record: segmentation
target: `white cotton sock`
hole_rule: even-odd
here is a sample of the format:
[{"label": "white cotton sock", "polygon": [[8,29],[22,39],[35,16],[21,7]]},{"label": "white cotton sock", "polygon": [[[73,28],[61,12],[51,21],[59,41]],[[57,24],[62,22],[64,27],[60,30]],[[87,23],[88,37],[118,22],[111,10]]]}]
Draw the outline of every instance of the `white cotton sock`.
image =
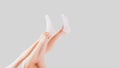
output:
[{"label": "white cotton sock", "polygon": [[63,31],[67,33],[70,33],[71,31],[69,23],[67,17],[63,14],[61,15],[63,22]]},{"label": "white cotton sock", "polygon": [[45,15],[46,23],[47,27],[46,25],[46,32],[48,32],[52,35],[56,34],[55,33],[55,31],[52,25],[52,23],[50,17],[47,15]]}]

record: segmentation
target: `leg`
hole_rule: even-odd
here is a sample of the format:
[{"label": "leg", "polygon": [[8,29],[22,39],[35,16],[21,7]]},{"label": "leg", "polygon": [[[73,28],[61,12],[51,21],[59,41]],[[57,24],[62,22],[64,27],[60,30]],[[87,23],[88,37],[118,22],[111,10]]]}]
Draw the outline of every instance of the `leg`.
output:
[{"label": "leg", "polygon": [[31,56],[34,56],[34,59],[35,57],[38,58],[38,56],[43,55],[46,50],[46,46],[48,42],[50,35],[48,32],[46,32],[42,34],[39,42],[35,49],[33,50],[31,54],[33,55]]},{"label": "leg", "polygon": [[12,68],[10,67],[17,68],[24,60],[25,59],[30,55],[33,50],[39,42],[38,39],[33,45],[20,54],[20,56],[11,64],[6,68]]},{"label": "leg", "polygon": [[[26,64],[24,66],[25,68],[32,67],[36,66],[36,63],[38,65],[41,67],[42,64],[43,67],[44,60],[43,62],[43,60],[46,49],[46,45],[48,41],[49,37],[49,33],[45,32],[47,33],[42,34],[40,38],[40,40],[38,44],[34,49],[30,55],[31,56],[27,57],[28,61],[26,61]],[[40,61],[40,65],[41,64],[40,66],[38,63],[39,63]],[[39,59],[40,59],[41,60],[39,60]]]},{"label": "leg", "polygon": [[33,60],[37,59],[36,62],[38,60],[37,64],[39,67],[40,68],[46,68],[45,59],[44,60],[45,53],[51,50],[53,46],[53,45],[57,39],[65,33],[69,33],[70,32],[70,28],[66,18],[64,15],[62,15],[64,23],[63,22],[63,26],[61,30],[55,35],[54,34],[52,31],[52,28],[50,20],[47,15],[47,18],[46,18],[48,22],[46,23],[48,24],[47,27],[48,27],[46,31],[49,32],[50,32],[50,34],[54,35],[50,40],[47,45],[47,47],[45,42],[45,44],[41,44],[41,47],[38,46],[36,49],[35,53],[34,51],[35,56],[33,56]]},{"label": "leg", "polygon": [[[49,34],[51,33],[46,32],[44,35],[47,39],[41,46],[37,51],[39,52],[37,52],[38,54],[36,58],[38,58],[38,60],[37,64],[39,68],[47,68],[45,61],[45,56],[47,45],[48,42],[51,35]],[[35,58],[35,57],[34,56],[34,58]]]},{"label": "leg", "polygon": [[[32,53],[31,55],[33,57],[34,54],[34,58],[36,57],[36,60],[38,58],[38,54],[39,56],[42,56],[46,50],[46,46],[44,46],[43,44],[39,43],[39,45],[37,45],[36,49]],[[55,32],[52,25],[51,21],[48,15],[45,15],[45,19],[46,19],[46,25],[48,26],[46,27],[46,32],[49,33],[48,35],[50,34],[51,36],[54,35]],[[40,46],[41,44],[42,46]],[[39,54],[40,54],[40,55]]]},{"label": "leg", "polygon": [[38,57],[39,59],[38,64],[39,68],[47,68],[45,62],[45,54],[50,51],[53,47],[55,42],[63,35],[67,32],[64,31],[64,27],[62,27],[61,30],[60,30],[48,41],[47,45],[42,45],[39,51],[39,56]]}]

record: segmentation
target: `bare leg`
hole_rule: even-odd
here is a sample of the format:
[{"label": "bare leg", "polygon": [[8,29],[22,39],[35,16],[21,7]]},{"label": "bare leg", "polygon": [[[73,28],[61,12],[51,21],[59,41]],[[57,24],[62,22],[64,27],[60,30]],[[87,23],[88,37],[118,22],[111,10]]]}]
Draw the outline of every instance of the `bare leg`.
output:
[{"label": "bare leg", "polygon": [[[61,30],[59,30],[59,32],[50,39],[50,41],[48,42],[48,44],[47,44],[48,39],[47,38],[49,34],[49,33],[48,34],[43,34],[40,39],[41,42],[37,43],[37,45],[34,47],[34,50],[33,49],[31,55],[33,57],[30,59],[31,61],[28,61],[29,64],[28,66],[25,67],[28,68],[29,65],[30,67],[35,67],[35,63],[37,63],[39,67],[41,67],[41,68],[46,68],[45,59],[44,58],[46,51],[48,51],[52,49],[53,45],[59,37],[60,38],[60,36],[62,36],[64,34],[63,28]],[[46,50],[46,49],[48,49]],[[38,59],[40,59],[38,60]],[[32,64],[30,65],[30,64]],[[45,35],[45,36],[44,35]],[[47,35],[47,36],[46,36]],[[45,38],[46,38],[46,39]],[[46,44],[47,44],[47,45]],[[33,63],[32,63],[33,62]],[[31,66],[32,65],[32,66]]]},{"label": "bare leg", "polygon": [[23,52],[22,52],[18,58],[11,64],[7,67],[5,68],[17,68],[24,60],[25,59],[30,55],[33,50],[39,42],[38,39],[35,43]]},{"label": "bare leg", "polygon": [[[48,42],[48,44],[47,44],[48,39],[47,38],[49,34],[49,33],[48,34],[42,34],[41,38],[40,39],[39,43],[37,43],[37,45],[34,47],[34,50],[32,50],[32,53],[30,53],[30,57],[29,58],[30,58],[30,60],[28,61],[28,64],[25,64],[25,68],[28,68],[28,67],[35,67],[36,66],[35,64],[37,63],[37,64],[40,68],[46,68],[45,59],[44,58],[46,51],[50,50],[53,47],[53,44],[55,43],[56,40],[65,33],[62,31],[63,30],[63,28],[60,31],[50,39],[50,41]],[[31,59],[30,57],[32,57]],[[47,45],[46,44],[47,44]],[[47,50],[46,50],[47,49]],[[26,66],[27,65],[27,66]]]},{"label": "bare leg", "polygon": [[[42,68],[46,68],[45,62],[44,58],[45,54],[46,53],[52,49],[53,47],[53,45],[57,39],[65,33],[67,33],[67,31],[70,32],[68,26],[69,28],[68,24],[64,23],[64,27],[62,27],[62,29],[55,35],[51,38],[49,42],[48,41],[48,37],[49,36],[46,36],[50,34],[43,34],[45,35],[41,37],[44,37],[39,41],[39,45],[38,43],[37,46],[36,46],[28,52],[29,53],[24,56],[22,56],[22,58],[20,62],[18,64],[20,64],[26,57],[30,56],[29,54],[31,54],[30,60],[31,59],[30,63],[31,62],[34,62],[30,65],[32,65],[34,66],[30,68],[33,68],[36,64],[37,62],[38,64],[38,66]],[[50,31],[52,30],[48,30],[48,32]],[[66,20],[64,18],[62,19]],[[19,65],[15,66],[17,67]],[[48,42],[48,44],[46,43]],[[26,68],[28,68],[27,66]],[[67,21],[65,21],[65,22],[66,22]],[[51,27],[51,26],[50,25],[50,27]],[[52,33],[51,32],[51,34],[52,34]],[[41,41],[42,42],[40,42],[40,41]],[[34,49],[34,50],[33,51],[33,49]],[[31,53],[31,51],[32,51],[32,52]],[[38,60],[39,60],[39,61],[38,62]],[[34,64],[35,65],[33,65],[33,64]]]},{"label": "bare leg", "polygon": [[[48,41],[49,37],[49,33],[45,32],[47,33],[42,34],[40,40],[39,44],[35,47],[37,48],[34,48],[34,49],[28,58],[29,58],[27,62],[27,64],[25,64],[25,68],[27,68],[31,67],[32,68],[36,66],[36,63],[39,67],[43,68],[45,67],[46,66],[44,62],[46,62],[44,60],[44,56],[46,49],[46,45]],[[38,64],[40,61],[40,65]],[[44,67],[43,67],[43,66],[44,66]]]}]

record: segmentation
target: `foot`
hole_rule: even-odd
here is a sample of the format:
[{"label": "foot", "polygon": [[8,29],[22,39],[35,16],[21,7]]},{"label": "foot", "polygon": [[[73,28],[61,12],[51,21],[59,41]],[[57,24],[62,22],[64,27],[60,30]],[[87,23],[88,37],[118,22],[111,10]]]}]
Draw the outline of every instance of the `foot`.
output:
[{"label": "foot", "polygon": [[65,32],[66,33],[70,33],[71,31],[71,30],[68,20],[66,16],[65,17],[63,13],[61,16],[63,21],[63,25],[61,31]]},{"label": "foot", "polygon": [[47,15],[45,15],[46,23],[47,27],[46,25],[46,32],[50,33],[52,36],[55,34],[55,29],[53,28],[51,20],[49,16]]}]

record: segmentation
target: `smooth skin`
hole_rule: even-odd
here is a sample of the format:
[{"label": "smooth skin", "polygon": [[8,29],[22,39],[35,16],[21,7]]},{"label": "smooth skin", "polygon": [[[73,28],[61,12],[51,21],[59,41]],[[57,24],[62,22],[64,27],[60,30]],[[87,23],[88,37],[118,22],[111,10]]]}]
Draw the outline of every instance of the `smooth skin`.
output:
[{"label": "smooth skin", "polygon": [[[58,31],[55,35],[51,37],[50,33],[48,32],[42,33],[39,39],[40,40],[38,40],[30,47],[24,52],[20,55],[20,59],[19,57],[18,60],[13,63],[12,66],[6,68],[18,68],[21,63],[23,63],[24,67],[22,68],[47,68],[45,60],[45,55],[49,52],[51,51],[54,46],[55,43],[61,36],[65,34],[64,29],[63,31],[64,27],[62,27],[61,30]],[[24,60],[24,64],[23,62]]]},{"label": "smooth skin", "polygon": [[[33,56],[32,54],[32,58],[28,61],[27,65],[26,63],[24,68],[47,68],[45,61],[45,54],[51,51],[54,46],[54,44],[64,33],[62,30],[63,28],[51,38],[49,40],[50,35],[48,32],[46,35],[46,33],[43,35],[47,37],[45,38],[44,42],[42,42],[40,49],[39,47],[37,48],[35,53],[34,54]],[[47,44],[47,45],[46,46],[46,44]],[[38,44],[38,46],[39,46],[39,45]]]},{"label": "smooth skin", "polygon": [[54,46],[55,42],[63,35],[67,33],[70,33],[71,30],[66,16],[63,15],[65,14],[61,15],[63,21],[63,25],[61,29],[55,34],[54,33],[54,29],[53,29],[51,21],[48,15],[46,15],[46,23],[47,25],[46,32],[42,33],[39,39],[30,47],[20,54],[20,56],[11,64],[7,67],[5,68],[17,68],[21,65],[19,64],[23,64],[23,67],[21,68],[47,68],[45,60],[45,55],[49,52],[51,51]]}]

